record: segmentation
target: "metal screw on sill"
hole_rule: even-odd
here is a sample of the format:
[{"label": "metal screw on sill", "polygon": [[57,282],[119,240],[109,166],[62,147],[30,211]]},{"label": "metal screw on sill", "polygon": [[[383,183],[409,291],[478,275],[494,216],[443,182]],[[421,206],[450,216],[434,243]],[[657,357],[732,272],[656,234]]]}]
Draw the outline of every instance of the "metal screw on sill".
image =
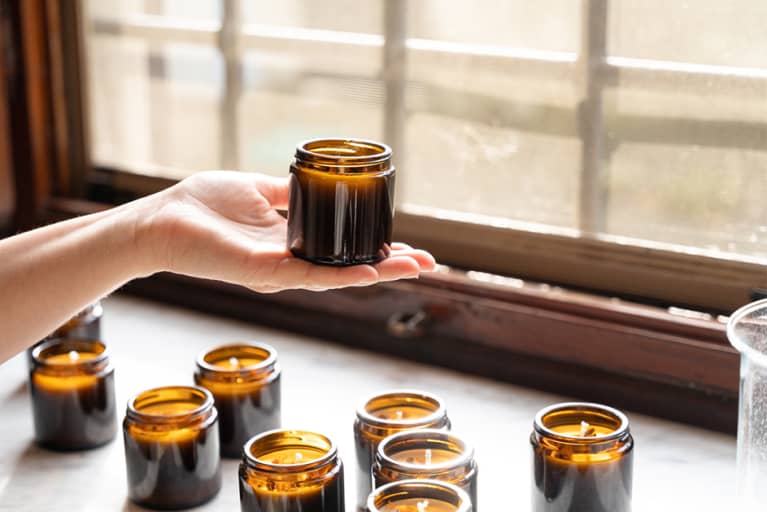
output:
[{"label": "metal screw on sill", "polygon": [[390,335],[402,338],[408,338],[417,337],[423,335],[428,318],[427,314],[421,310],[416,311],[402,312],[397,312],[391,315],[387,323],[387,330]]}]

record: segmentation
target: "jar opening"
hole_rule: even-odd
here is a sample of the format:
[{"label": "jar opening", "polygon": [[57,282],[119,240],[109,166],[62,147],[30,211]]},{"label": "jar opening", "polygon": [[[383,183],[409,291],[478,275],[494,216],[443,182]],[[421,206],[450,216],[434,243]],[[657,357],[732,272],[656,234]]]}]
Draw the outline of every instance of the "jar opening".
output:
[{"label": "jar opening", "polygon": [[369,398],[358,410],[357,416],[360,421],[369,425],[390,428],[408,428],[421,425],[429,425],[437,422],[446,416],[446,410],[442,401],[436,396],[423,392],[406,390],[389,392]]},{"label": "jar opening", "polygon": [[104,365],[109,355],[109,351],[104,343],[98,340],[76,339],[58,339],[54,338],[37,345],[32,349],[32,358],[35,364],[48,370],[60,372],[94,370]]},{"label": "jar opening", "polygon": [[433,471],[450,470],[471,464],[474,456],[474,448],[454,434],[442,430],[432,429],[424,429],[401,432],[386,438],[379,445],[377,455],[383,464],[398,471]]},{"label": "jar opening", "polygon": [[308,431],[286,430],[281,429],[266,432],[252,438],[244,447],[244,460],[249,466],[266,471],[290,473],[304,472],[322,467],[335,461],[337,454],[336,447],[330,439],[323,435]]},{"label": "jar opening", "polygon": [[213,398],[210,392],[203,388],[188,386],[170,386],[151,389],[138,394],[131,398],[128,403],[128,416],[135,420],[146,423],[181,423],[199,418],[213,409]]},{"label": "jar opening", "polygon": [[277,353],[275,349],[267,344],[256,343],[246,344],[233,344],[217,347],[211,350],[200,353],[197,358],[197,364],[200,369],[215,374],[223,374],[232,377],[252,377],[271,372],[275,367],[277,360]]},{"label": "jar opening", "polygon": [[428,500],[434,509],[441,510],[453,510],[457,512],[472,512],[470,497],[461,489],[449,483],[440,481],[422,479],[420,480],[405,480],[391,483],[380,487],[369,496],[367,504],[368,508],[371,512],[385,512],[394,511],[401,507],[410,507],[407,509],[418,510],[425,507],[420,504]]},{"label": "jar opening", "polygon": [[572,442],[581,444],[598,443],[618,439],[626,435],[629,430],[628,418],[621,412],[616,409],[599,404],[591,403],[565,403],[551,406],[543,409],[535,416],[534,428],[540,435],[567,442]]},{"label": "jar opening", "polygon": [[318,139],[306,141],[298,145],[295,156],[297,162],[308,166],[317,171],[360,174],[377,173],[392,170],[388,164],[392,156],[392,150],[385,144],[368,140],[336,138],[332,139]]}]

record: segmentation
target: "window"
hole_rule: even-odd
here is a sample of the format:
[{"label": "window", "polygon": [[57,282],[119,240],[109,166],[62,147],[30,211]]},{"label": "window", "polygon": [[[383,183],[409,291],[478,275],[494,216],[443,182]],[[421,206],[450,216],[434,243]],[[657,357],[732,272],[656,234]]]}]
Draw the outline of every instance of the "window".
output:
[{"label": "window", "polygon": [[[93,155],[97,165],[174,178],[202,169],[225,167],[284,175],[296,141],[335,133],[384,140],[395,147],[399,176],[400,235],[427,246],[451,263],[632,295],[726,309],[745,301],[750,290],[765,286],[767,254],[767,131],[767,40],[757,21],[764,6],[752,0],[743,0],[724,6],[714,1],[669,6],[659,0],[630,6],[604,0],[526,2],[485,0],[473,3],[425,1],[317,2],[111,0],[88,3],[85,27],[90,78]],[[638,247],[636,255],[627,257],[635,268],[654,266],[641,255],[671,256],[666,273],[678,271],[674,253],[724,262],[727,274],[738,274],[739,290],[725,293],[726,300],[711,300],[714,293],[676,294],[657,276],[624,286],[584,269],[586,279],[557,273],[554,259],[542,265],[507,247],[537,245],[529,239],[541,233],[560,238],[572,255],[595,243],[605,259],[613,248]],[[468,253],[459,241],[435,237],[433,226],[452,221],[466,238],[492,241],[492,247]]]},{"label": "window", "polygon": [[[368,2],[289,0],[85,0],[61,3],[30,0],[18,5],[0,0],[0,21],[11,20],[11,49],[24,73],[6,75],[12,140],[28,136],[35,144],[11,144],[18,205],[28,218],[81,212],[99,206],[79,200],[121,201],[166,185],[197,170],[222,167],[284,175],[298,140],[332,134],[384,139],[395,148],[399,174],[397,238],[429,248],[454,269],[419,281],[328,293],[322,299],[297,291],[262,298],[238,289],[165,276],[134,284],[134,289],[159,298],[491,376],[727,430],[734,425],[737,396],[737,355],[725,342],[722,316],[767,287],[767,185],[767,39],[757,23],[765,7],[753,0],[670,5],[654,0],[635,5],[599,0],[492,1],[372,0]],[[83,132],[81,116],[88,115],[90,141],[66,138]],[[87,60],[77,59],[76,35],[81,34]],[[69,161],[47,157],[52,142]],[[46,68],[52,80],[24,80]]]}]

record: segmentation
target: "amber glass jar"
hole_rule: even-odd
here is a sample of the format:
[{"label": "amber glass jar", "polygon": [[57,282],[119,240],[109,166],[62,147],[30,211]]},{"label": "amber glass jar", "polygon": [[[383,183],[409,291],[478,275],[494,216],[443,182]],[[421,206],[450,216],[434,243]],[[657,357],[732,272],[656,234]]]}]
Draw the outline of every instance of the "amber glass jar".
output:
[{"label": "amber glass jar", "polygon": [[88,306],[58,328],[48,336],[27,350],[27,356],[28,366],[31,370],[32,364],[32,351],[38,345],[49,339],[68,338],[74,338],[96,340],[101,339],[101,330],[100,326],[103,313],[103,309],[100,300]]},{"label": "amber glass jar", "polygon": [[392,151],[388,146],[373,141],[341,139],[316,139],[299,144],[290,169],[290,196],[288,216],[288,247],[295,256],[317,263],[335,265],[350,265],[376,262],[388,256],[390,251],[394,205],[394,188],[395,170],[391,163]]},{"label": "amber glass jar", "polygon": [[250,343],[225,345],[202,353],[197,357],[197,368],[194,376],[196,384],[206,388],[213,394],[219,417],[219,430],[221,455],[225,457],[238,458],[242,456],[243,447],[248,440],[257,434],[280,427],[281,413],[280,372],[275,348],[265,344]]},{"label": "amber glass jar", "polygon": [[206,389],[188,386],[171,386],[152,389],[138,394],[129,400],[123,426],[129,498],[143,507],[162,509],[173,509],[193,507],[209,500],[217,494],[221,486],[220,461],[217,416],[212,395]]},{"label": "amber glass jar", "polygon": [[116,409],[115,402],[114,369],[109,359],[109,352],[104,343],[96,340],[65,339],[61,340],[51,339],[36,346],[32,352],[32,366],[29,379],[36,441],[44,447],[59,450],[77,450],[97,447],[111,441],[116,433]]},{"label": "amber glass jar", "polygon": [[366,512],[472,512],[472,507],[469,497],[462,489],[444,481],[416,479],[400,481],[384,485],[372,492],[367,501]]},{"label": "amber glass jar", "polygon": [[343,467],[335,446],[330,439],[322,435],[308,431],[276,430],[255,437],[246,444],[239,472],[239,483],[241,507],[241,512],[345,512]]},{"label": "amber glass jar", "polygon": [[627,417],[618,410],[603,405],[588,403],[564,403],[545,408],[536,415],[531,440],[533,451],[533,512],[564,512],[575,511],[604,512],[629,512],[631,508],[633,457],[633,442]]},{"label": "amber glass jar", "polygon": [[371,469],[379,443],[385,438],[398,432],[428,428],[449,430],[450,424],[445,406],[440,398],[424,392],[403,390],[405,391],[391,391],[374,396],[365,401],[358,409],[354,427],[357,462],[357,500],[359,508],[364,509],[367,497],[372,489]]},{"label": "amber glass jar", "polygon": [[455,434],[443,430],[425,429],[401,432],[386,438],[379,444],[372,470],[374,488],[396,481],[414,479],[426,479],[446,481],[463,489],[470,497],[474,512],[477,512],[477,477],[478,471],[473,449],[470,445]]}]

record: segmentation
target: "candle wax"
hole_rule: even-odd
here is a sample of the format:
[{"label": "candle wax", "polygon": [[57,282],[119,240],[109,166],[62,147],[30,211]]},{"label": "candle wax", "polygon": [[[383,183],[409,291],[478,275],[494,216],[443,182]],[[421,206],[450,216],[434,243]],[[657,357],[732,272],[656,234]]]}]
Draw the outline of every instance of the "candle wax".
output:
[{"label": "candle wax", "polygon": [[291,448],[281,448],[277,450],[260,455],[257,459],[276,465],[287,465],[305,463],[319,459],[328,452],[319,448],[302,446]]},{"label": "candle wax", "polygon": [[455,505],[439,500],[432,499],[406,498],[398,501],[388,503],[378,507],[379,512],[455,512],[460,508]]},{"label": "candle wax", "polygon": [[398,462],[422,466],[431,466],[445,464],[457,459],[462,455],[449,450],[431,449],[411,449],[397,452],[390,455],[392,459]]},{"label": "candle wax", "polygon": [[249,357],[231,357],[229,358],[220,360],[212,363],[214,366],[223,370],[238,370],[243,369],[263,363],[264,359],[263,358]]},{"label": "candle wax", "polygon": [[369,411],[375,417],[383,420],[400,421],[404,421],[422,418],[434,413],[433,409],[428,409],[421,407],[410,405],[396,405]]}]

